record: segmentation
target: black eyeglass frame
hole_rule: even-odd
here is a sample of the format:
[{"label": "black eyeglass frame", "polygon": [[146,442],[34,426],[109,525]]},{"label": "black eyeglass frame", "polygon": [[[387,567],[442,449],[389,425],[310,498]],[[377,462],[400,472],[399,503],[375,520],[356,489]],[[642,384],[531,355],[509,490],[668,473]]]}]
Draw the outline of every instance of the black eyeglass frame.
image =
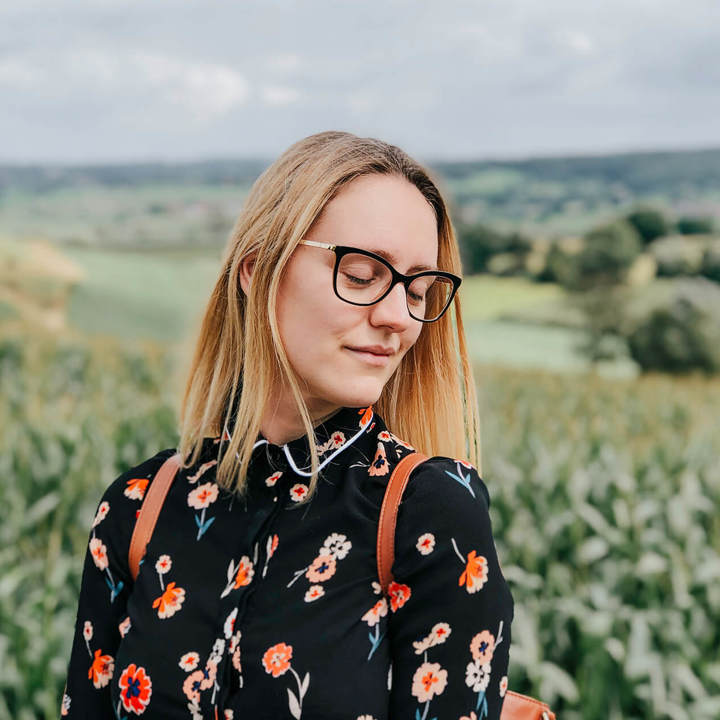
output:
[{"label": "black eyeglass frame", "polygon": [[[416,320],[427,323],[439,320],[449,308],[462,281],[460,277],[448,272],[439,270],[429,270],[407,275],[400,273],[384,258],[367,250],[350,246],[336,245],[307,240],[302,240],[299,244],[312,246],[330,250],[335,253],[335,263],[333,273],[333,289],[337,297],[347,303],[359,306],[370,306],[379,302],[389,294],[397,283],[402,283],[405,289],[406,299],[406,306],[411,317]],[[385,292],[375,300],[369,303],[362,303],[350,301],[342,297],[337,291],[337,277],[340,262],[343,256],[350,253],[355,253],[367,256],[379,262],[388,268],[391,273],[391,282]],[[437,316],[431,319],[419,318],[413,314],[407,301],[410,283],[416,278],[429,275],[445,277],[452,282],[453,287],[445,306]]]}]

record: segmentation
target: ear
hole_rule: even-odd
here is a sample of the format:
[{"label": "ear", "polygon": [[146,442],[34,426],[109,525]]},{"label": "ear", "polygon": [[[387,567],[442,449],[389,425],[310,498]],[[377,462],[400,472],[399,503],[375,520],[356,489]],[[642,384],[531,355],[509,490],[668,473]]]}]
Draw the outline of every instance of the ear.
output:
[{"label": "ear", "polygon": [[240,271],[240,275],[239,277],[242,290],[246,296],[249,294],[256,256],[256,253],[252,253],[241,260]]}]

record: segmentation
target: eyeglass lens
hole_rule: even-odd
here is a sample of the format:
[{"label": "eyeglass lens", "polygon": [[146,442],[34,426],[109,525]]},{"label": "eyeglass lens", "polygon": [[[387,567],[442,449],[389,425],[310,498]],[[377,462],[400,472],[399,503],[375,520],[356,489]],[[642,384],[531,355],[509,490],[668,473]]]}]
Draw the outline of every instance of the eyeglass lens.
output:
[{"label": "eyeglass lens", "polygon": [[[341,258],[337,273],[336,288],[341,298],[349,302],[364,305],[373,304],[386,292],[393,278],[388,267],[372,258],[358,253],[348,253]],[[427,320],[434,319],[443,313],[450,300],[453,284],[449,279],[443,276],[427,274],[414,279],[410,284],[406,293],[408,310],[413,317]]]}]

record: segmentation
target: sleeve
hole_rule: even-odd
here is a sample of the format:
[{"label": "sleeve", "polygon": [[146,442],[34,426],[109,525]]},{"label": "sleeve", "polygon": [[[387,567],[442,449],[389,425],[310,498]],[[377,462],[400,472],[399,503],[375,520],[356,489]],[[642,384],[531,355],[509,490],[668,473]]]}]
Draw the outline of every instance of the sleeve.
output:
[{"label": "sleeve", "polygon": [[163,462],[174,451],[166,450],[119,476],[105,491],[100,501],[91,527],[84,562],[72,648],[68,664],[65,688],[61,702],[60,717],[100,720],[115,718],[110,693],[114,672],[114,661],[121,638],[130,626],[126,612],[127,600],[133,584],[128,565],[128,551],[137,516],[148,485]]},{"label": "sleeve", "polygon": [[391,653],[390,719],[397,720],[499,720],[506,689],[511,625],[514,610],[513,599],[500,567],[492,534],[487,488],[472,465],[452,458],[435,457],[430,459],[414,471],[399,507],[395,539],[394,579],[389,588],[390,607],[388,629]]}]

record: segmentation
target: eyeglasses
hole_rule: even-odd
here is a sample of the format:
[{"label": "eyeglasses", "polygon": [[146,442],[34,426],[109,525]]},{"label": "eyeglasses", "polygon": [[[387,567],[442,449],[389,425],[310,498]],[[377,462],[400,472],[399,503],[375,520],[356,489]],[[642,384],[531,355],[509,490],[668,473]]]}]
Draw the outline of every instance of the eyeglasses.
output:
[{"label": "eyeglasses", "polygon": [[460,277],[444,271],[424,271],[408,275],[398,272],[392,265],[379,255],[363,249],[304,240],[301,244],[332,250],[335,254],[335,262],[333,274],[333,289],[338,298],[350,304],[365,306],[375,304],[388,295],[397,283],[402,283],[405,287],[407,308],[411,317],[422,322],[432,322],[437,320],[445,313],[462,281]]}]

